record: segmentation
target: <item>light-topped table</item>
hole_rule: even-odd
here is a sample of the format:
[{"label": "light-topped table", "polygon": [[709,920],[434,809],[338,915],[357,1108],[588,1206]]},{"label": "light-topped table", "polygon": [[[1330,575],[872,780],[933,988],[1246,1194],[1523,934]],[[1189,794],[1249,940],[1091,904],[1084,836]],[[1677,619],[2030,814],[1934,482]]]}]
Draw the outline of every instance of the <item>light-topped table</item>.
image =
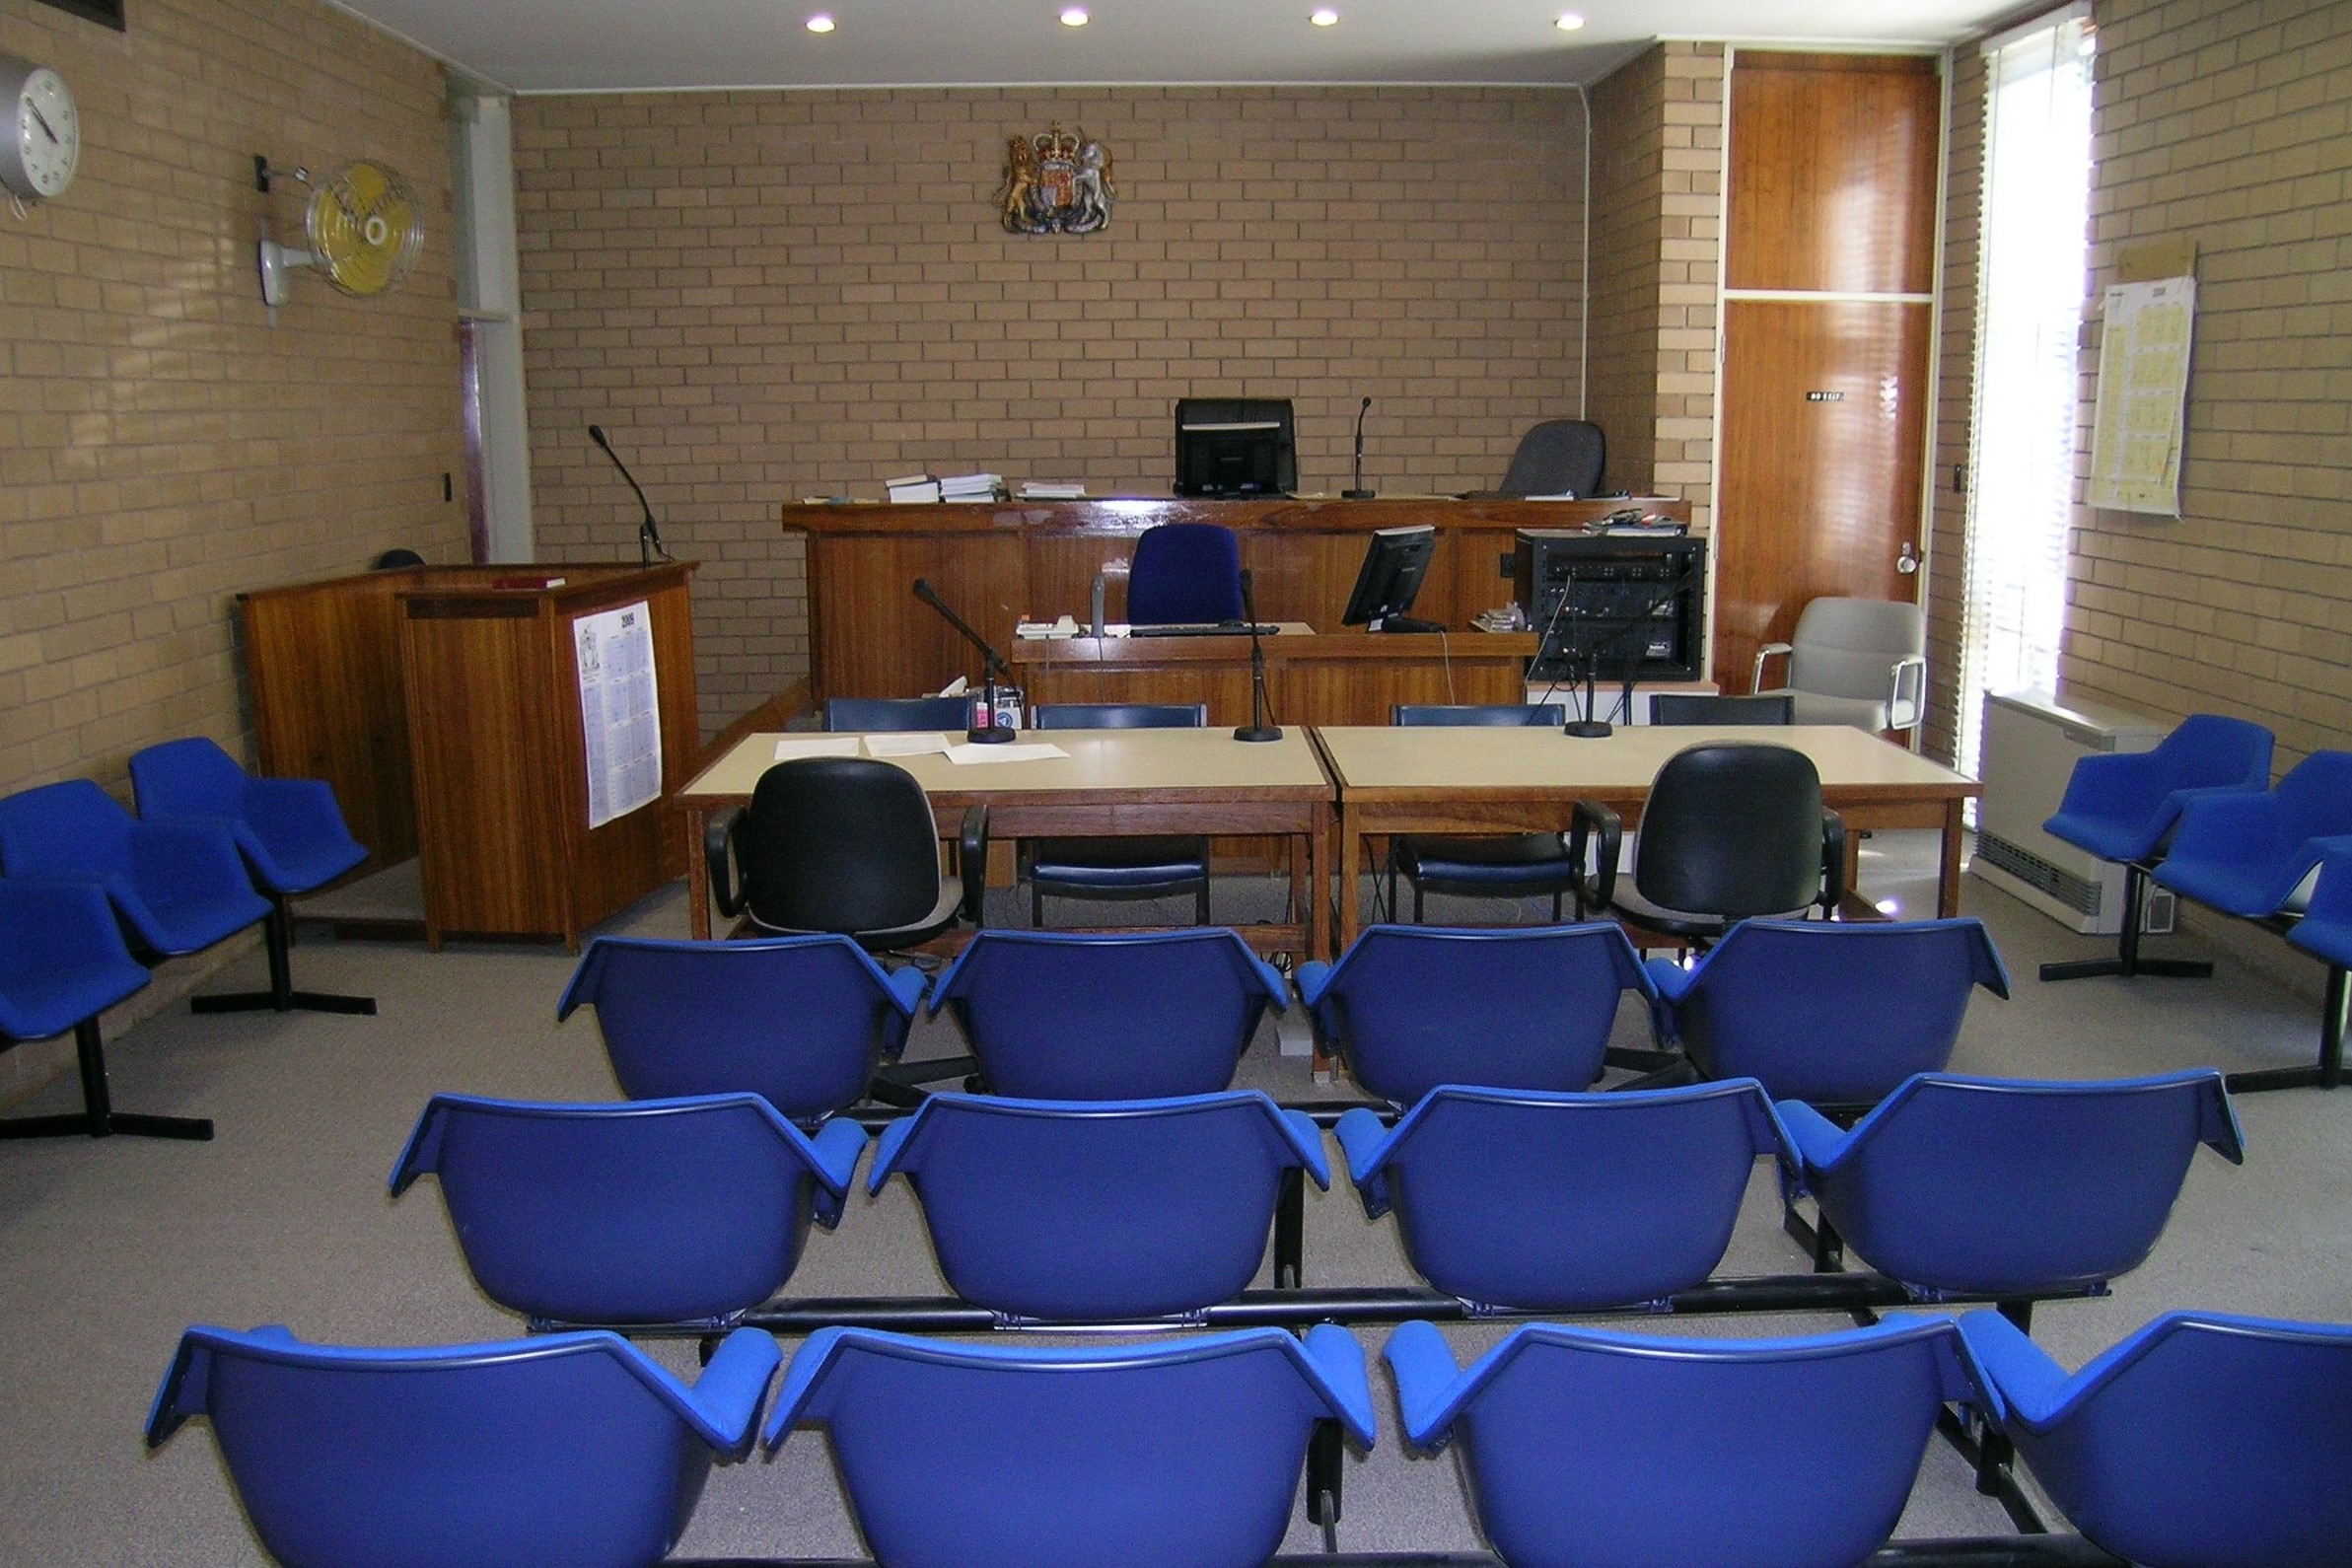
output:
[{"label": "light-topped table", "polygon": [[1338,948],[1345,950],[1359,930],[1357,877],[1369,840],[1401,833],[1491,833],[1568,829],[1576,800],[1605,803],[1634,824],[1656,774],[1673,753],[1703,741],[1739,741],[1791,746],[1812,757],[1821,777],[1824,804],[1839,812],[1849,829],[1934,827],[1942,832],[1937,910],[1946,917],[1958,913],[1962,803],[1982,793],[1978,782],[1860,730],[1846,727],[1621,727],[1604,739],[1566,738],[1557,726],[1519,728],[1318,727],[1315,738],[1339,792],[1335,860],[1339,870]]},{"label": "light-topped table", "polygon": [[[960,764],[939,753],[891,758],[922,783],[945,838],[954,836],[968,806],[987,806],[992,839],[1171,834],[1267,835],[1293,838],[1292,922],[1240,928],[1254,949],[1313,957],[1329,952],[1327,874],[1322,865],[1333,787],[1305,729],[1292,725],[1278,742],[1247,744],[1222,729],[1023,732],[1024,742],[1049,742],[1070,754],[1038,760]],[[778,734],[748,736],[672,797],[686,822],[691,929],[697,939],[710,936],[710,912],[702,828],[712,812],[747,804],[761,773],[774,764]]]}]

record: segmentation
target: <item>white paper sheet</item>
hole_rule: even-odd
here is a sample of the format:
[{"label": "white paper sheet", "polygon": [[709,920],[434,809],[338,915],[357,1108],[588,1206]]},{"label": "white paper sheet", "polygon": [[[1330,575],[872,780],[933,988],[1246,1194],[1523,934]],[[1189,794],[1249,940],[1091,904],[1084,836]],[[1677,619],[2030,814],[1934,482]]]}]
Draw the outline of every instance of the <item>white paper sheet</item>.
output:
[{"label": "white paper sheet", "polygon": [[959,764],[1033,761],[1068,757],[1069,753],[1058,746],[1048,743],[975,744],[966,743],[948,746],[944,751],[950,761]]},{"label": "white paper sheet", "polygon": [[662,755],[657,677],[649,605],[644,602],[581,617],[574,622],[576,659],[582,708],[589,826],[593,830],[661,799]]},{"label": "white paper sheet", "polygon": [[869,734],[863,738],[865,751],[871,757],[885,759],[926,754],[944,753],[950,749],[945,734],[934,732],[912,732],[905,733]]},{"label": "white paper sheet", "polygon": [[860,751],[860,741],[857,736],[813,734],[805,736],[789,736],[778,739],[774,746],[773,759],[779,761],[812,757],[856,756]]}]

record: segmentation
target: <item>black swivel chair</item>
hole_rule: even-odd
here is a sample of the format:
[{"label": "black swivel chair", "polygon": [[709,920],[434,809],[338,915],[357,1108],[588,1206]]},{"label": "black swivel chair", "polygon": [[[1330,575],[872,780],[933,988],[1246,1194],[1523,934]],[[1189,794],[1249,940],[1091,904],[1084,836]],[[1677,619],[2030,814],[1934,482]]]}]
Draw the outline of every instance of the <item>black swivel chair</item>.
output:
[{"label": "black swivel chair", "polygon": [[1612,810],[1595,802],[1577,802],[1570,838],[1578,914],[1613,912],[1641,927],[1708,945],[1741,919],[1818,908],[1834,913],[1844,894],[1844,828],[1840,817],[1823,807],[1817,771],[1809,757],[1791,748],[1752,742],[1708,742],[1686,748],[1669,759],[1651,785],[1636,837],[1630,890],[1616,883],[1622,822]]},{"label": "black swivel chair", "polygon": [[889,762],[853,757],[809,757],[778,763],[760,776],[748,808],[713,817],[704,841],[712,891],[723,916],[745,915],[765,933],[843,933],[873,952],[915,947],[964,918],[978,924],[986,864],[987,809],[975,805],[964,816],[957,856],[962,878],[941,874],[935,819],[922,787],[908,771]]},{"label": "black swivel chair", "polygon": [[1583,420],[1557,419],[1543,421],[1530,428],[1519,443],[1499,489],[1505,496],[1569,495],[1586,498],[1599,492],[1605,459],[1605,439],[1600,426]]},{"label": "black swivel chair", "polygon": [[1787,726],[1794,723],[1794,696],[1789,694],[1746,695],[1724,695],[1693,693],[1655,693],[1650,696],[1650,723],[1654,726]]},{"label": "black swivel chair", "polygon": [[[1033,925],[1043,928],[1043,896],[1049,891],[1061,896],[1100,899],[1143,898],[1193,891],[1196,899],[1196,924],[1210,924],[1208,845],[1205,837],[1181,835],[1135,835],[1115,838],[1051,838],[1023,843],[1020,849],[1031,881]],[[1038,704],[1030,716],[1035,730],[1084,729],[1206,728],[1206,704]]]},{"label": "black swivel chair", "polygon": [[[1575,889],[1577,863],[1569,858],[1558,832],[1482,836],[1398,835],[1390,840],[1388,863],[1388,905],[1392,919],[1397,911],[1397,878],[1400,872],[1413,888],[1413,923],[1422,923],[1426,891],[1470,896],[1509,897],[1550,894],[1554,923],[1562,918],[1562,896]],[[1533,705],[1493,704],[1465,705],[1398,704],[1391,708],[1391,724],[1402,726],[1558,727],[1565,721],[1562,703]]]}]

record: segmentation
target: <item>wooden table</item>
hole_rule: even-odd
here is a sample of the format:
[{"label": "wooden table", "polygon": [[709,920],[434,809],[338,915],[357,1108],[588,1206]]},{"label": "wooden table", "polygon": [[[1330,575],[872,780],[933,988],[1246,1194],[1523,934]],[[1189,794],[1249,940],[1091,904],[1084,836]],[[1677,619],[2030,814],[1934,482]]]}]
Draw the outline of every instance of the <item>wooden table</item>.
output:
[{"label": "wooden table", "polygon": [[[958,765],[939,753],[894,759],[924,785],[944,838],[953,838],[968,806],[987,805],[992,838],[1171,834],[1279,835],[1297,841],[1292,864],[1293,907],[1307,912],[1304,922],[1239,928],[1254,949],[1313,957],[1329,953],[1327,872],[1322,863],[1334,789],[1305,729],[1293,725],[1278,743],[1244,744],[1224,730],[1057,731],[1025,734],[1023,740],[1048,741],[1070,753],[1063,758]],[[698,939],[711,935],[702,829],[711,812],[748,803],[759,775],[774,764],[776,734],[748,736],[671,798],[686,822],[691,933]]]},{"label": "wooden table", "polygon": [[1338,949],[1344,951],[1359,931],[1357,873],[1371,839],[1400,833],[1484,833],[1568,829],[1575,801],[1592,800],[1609,806],[1634,824],[1657,771],[1674,752],[1706,740],[1767,741],[1806,751],[1820,772],[1824,804],[1839,812],[1849,829],[1935,827],[1943,832],[1938,887],[1939,915],[1958,914],[1962,802],[1982,793],[1979,783],[1858,729],[1804,725],[1763,732],[1751,727],[1621,727],[1606,739],[1569,739],[1556,728],[1448,728],[1318,727],[1315,737],[1339,791],[1335,862],[1339,870]]}]

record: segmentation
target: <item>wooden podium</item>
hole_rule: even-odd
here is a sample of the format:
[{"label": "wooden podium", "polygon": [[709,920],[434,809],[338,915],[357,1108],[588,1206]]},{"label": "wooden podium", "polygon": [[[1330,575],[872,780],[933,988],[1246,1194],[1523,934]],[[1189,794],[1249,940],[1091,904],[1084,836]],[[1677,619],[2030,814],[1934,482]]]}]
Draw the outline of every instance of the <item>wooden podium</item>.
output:
[{"label": "wooden podium", "polygon": [[588,755],[575,633],[582,618],[644,604],[650,620],[663,793],[685,782],[700,751],[687,562],[645,569],[602,564],[407,568],[249,594],[240,604],[262,771],[327,779],[377,870],[415,855],[421,860],[425,938],[436,950],[448,937],[557,940],[576,952],[583,932],[684,871],[674,810],[662,799],[590,828]]}]

